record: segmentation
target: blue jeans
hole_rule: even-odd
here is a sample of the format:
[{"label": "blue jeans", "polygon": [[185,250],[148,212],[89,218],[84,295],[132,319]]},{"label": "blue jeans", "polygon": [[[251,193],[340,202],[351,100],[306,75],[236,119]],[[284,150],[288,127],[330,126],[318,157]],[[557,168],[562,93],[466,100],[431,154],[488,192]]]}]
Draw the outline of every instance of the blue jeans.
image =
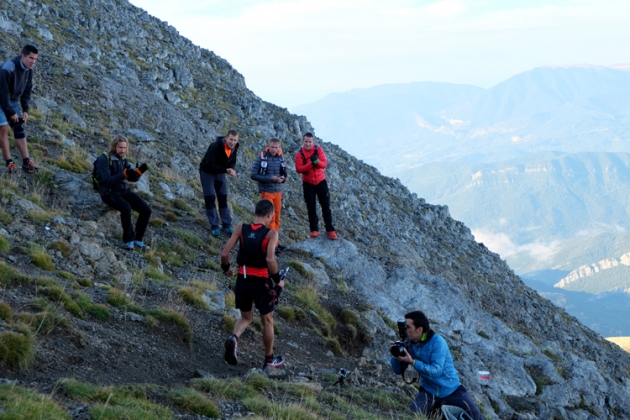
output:
[{"label": "blue jeans", "polygon": [[465,388],[461,385],[452,393],[445,397],[436,397],[421,387],[415,398],[410,405],[410,409],[414,412],[429,415],[439,412],[441,405],[449,405],[461,408],[475,420],[483,420],[483,417],[477,407],[468,394]]},{"label": "blue jeans", "polygon": [[[217,174],[210,174],[200,170],[200,178],[203,191],[207,217],[212,229],[218,229],[221,223],[226,228],[231,226],[232,222],[232,218],[228,208],[227,197],[227,182],[225,173]],[[215,204],[215,199],[218,199],[219,213],[218,215]],[[221,222],[218,220],[220,215]]]},{"label": "blue jeans", "polygon": [[[14,110],[21,119],[22,116],[22,112],[20,107],[17,101],[11,101],[11,104]],[[0,112],[0,126],[8,125],[8,119],[5,114],[4,112]]]}]

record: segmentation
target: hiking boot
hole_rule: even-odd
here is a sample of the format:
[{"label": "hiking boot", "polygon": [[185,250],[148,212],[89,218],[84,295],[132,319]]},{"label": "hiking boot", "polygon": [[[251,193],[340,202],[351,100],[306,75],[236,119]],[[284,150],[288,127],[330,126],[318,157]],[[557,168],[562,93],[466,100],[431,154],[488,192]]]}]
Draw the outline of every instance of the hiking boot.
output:
[{"label": "hiking boot", "polygon": [[231,365],[237,365],[237,338],[234,334],[226,339],[225,344],[225,351],[224,358],[227,363]]},{"label": "hiking boot", "polygon": [[317,231],[311,231],[310,236],[312,238],[317,238],[319,236],[319,232]]},{"label": "hiking boot", "polygon": [[150,246],[149,246],[145,244],[141,241],[137,241],[137,239],[134,243],[135,247],[139,248],[141,250],[147,251],[145,250],[150,250]]},{"label": "hiking boot", "polygon": [[127,250],[129,251],[134,250],[134,243],[133,241],[124,244],[123,249]]},{"label": "hiking boot", "polygon": [[7,171],[7,173],[12,174],[16,172],[17,168],[16,164],[12,161],[11,161],[6,165]]},{"label": "hiking boot", "polygon": [[279,355],[275,356],[271,355],[273,356],[267,356],[265,359],[262,369],[264,370],[268,367],[276,368],[281,366],[285,364],[285,359],[283,355]]},{"label": "hiking boot", "polygon": [[221,232],[220,228],[216,227],[211,229],[211,235],[215,237],[220,238],[221,236]]},{"label": "hiking boot", "polygon": [[327,231],[326,233],[331,240],[337,240],[338,238],[338,237],[335,231]]},{"label": "hiking boot", "polygon": [[232,235],[234,231],[232,226],[224,226],[223,229],[224,232],[229,235]]},{"label": "hiking boot", "polygon": [[22,171],[28,173],[32,173],[37,172],[38,168],[35,165],[34,161],[30,159],[27,162],[23,163],[22,167]]}]

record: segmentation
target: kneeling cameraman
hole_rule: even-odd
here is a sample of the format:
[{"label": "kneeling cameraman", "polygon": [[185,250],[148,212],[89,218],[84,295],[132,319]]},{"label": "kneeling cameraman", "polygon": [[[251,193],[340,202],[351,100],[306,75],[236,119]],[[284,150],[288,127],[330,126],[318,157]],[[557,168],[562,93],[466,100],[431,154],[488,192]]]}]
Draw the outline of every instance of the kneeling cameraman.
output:
[{"label": "kneeling cameraman", "polygon": [[[454,366],[452,357],[446,341],[439,335],[430,329],[428,318],[420,311],[414,311],[405,315],[405,324],[407,338],[410,343],[406,347],[402,356],[392,357],[390,361],[393,371],[397,374],[402,374],[407,366],[411,365],[420,375],[420,387],[417,395],[410,405],[412,411],[428,415],[437,410],[443,405],[448,405],[460,407],[475,420],[483,420],[481,413],[459,381],[458,374]],[[392,342],[390,346],[396,344]]]}]

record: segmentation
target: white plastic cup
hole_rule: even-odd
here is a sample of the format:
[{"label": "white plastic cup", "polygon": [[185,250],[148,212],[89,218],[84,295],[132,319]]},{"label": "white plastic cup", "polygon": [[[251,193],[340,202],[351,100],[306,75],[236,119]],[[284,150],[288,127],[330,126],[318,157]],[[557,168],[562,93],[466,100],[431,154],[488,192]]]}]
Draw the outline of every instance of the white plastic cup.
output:
[{"label": "white plastic cup", "polygon": [[482,385],[487,385],[489,382],[491,378],[490,372],[488,371],[478,371],[478,376],[479,380]]}]

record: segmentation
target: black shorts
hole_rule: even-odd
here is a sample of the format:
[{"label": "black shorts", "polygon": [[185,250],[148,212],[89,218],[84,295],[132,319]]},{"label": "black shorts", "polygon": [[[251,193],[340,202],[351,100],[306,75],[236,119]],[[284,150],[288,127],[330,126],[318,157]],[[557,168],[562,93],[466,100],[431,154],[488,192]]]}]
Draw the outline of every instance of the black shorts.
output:
[{"label": "black shorts", "polygon": [[278,300],[273,284],[272,280],[269,278],[260,277],[248,275],[245,279],[242,274],[238,274],[235,288],[235,304],[236,308],[244,312],[252,311],[255,304],[261,315],[265,315],[273,311]]}]

